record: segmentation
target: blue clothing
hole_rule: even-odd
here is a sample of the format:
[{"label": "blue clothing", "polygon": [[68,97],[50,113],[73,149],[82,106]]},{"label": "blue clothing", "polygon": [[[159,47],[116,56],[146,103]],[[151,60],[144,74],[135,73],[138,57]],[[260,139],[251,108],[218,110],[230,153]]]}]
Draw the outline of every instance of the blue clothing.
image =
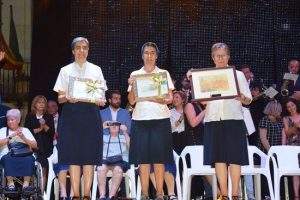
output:
[{"label": "blue clothing", "polygon": [[300,91],[300,76],[299,76],[296,81],[295,85],[294,86],[294,91]]},{"label": "blue clothing", "polygon": [[[128,131],[129,136],[130,135],[131,125],[131,117],[129,113],[126,109],[120,108],[117,112],[117,117],[116,121],[120,122],[121,124],[126,126]],[[108,121],[112,121],[112,117],[110,107],[108,107],[100,111],[100,113],[102,120],[102,122]],[[109,134],[109,129],[107,128],[105,129],[103,129],[103,134]]]},{"label": "blue clothing", "polygon": [[5,127],[6,127],[6,114],[9,109],[11,109],[11,108],[2,104],[0,104],[0,128]]}]

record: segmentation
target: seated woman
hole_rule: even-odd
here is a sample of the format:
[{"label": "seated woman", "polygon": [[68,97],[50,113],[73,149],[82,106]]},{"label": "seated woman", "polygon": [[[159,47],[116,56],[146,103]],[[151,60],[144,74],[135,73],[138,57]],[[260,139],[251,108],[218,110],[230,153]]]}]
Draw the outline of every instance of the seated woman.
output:
[{"label": "seated woman", "polygon": [[112,176],[112,181],[111,185],[109,189],[109,199],[114,199],[118,190],[120,184],[123,176],[123,172],[126,172],[129,167],[128,162],[128,153],[130,141],[126,126],[121,125],[121,123],[117,122],[109,122],[103,124],[103,128],[109,127],[110,134],[103,135],[103,159],[101,165],[97,167],[98,177],[98,185],[100,196],[100,200],[106,200],[106,177],[109,170],[111,170],[113,175]]},{"label": "seated woman", "polygon": [[23,191],[31,191],[33,188],[29,187],[30,179],[34,172],[34,166],[35,158],[31,155],[20,157],[16,157],[11,154],[9,149],[8,144],[15,142],[19,142],[27,144],[31,149],[37,148],[37,144],[34,138],[29,129],[19,126],[21,115],[20,111],[17,109],[9,109],[6,115],[7,119],[7,127],[0,128],[0,134],[1,162],[4,167],[4,171],[7,182],[6,191],[16,191],[16,189],[13,181],[13,177],[24,177],[23,187]]}]

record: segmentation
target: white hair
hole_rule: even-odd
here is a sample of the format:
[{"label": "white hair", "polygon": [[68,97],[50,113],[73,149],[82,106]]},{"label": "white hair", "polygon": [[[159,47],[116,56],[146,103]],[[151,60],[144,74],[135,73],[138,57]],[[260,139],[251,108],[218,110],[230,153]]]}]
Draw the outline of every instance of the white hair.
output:
[{"label": "white hair", "polygon": [[21,113],[19,109],[10,109],[9,111],[8,109],[6,116],[7,118],[11,117],[19,120],[21,119]]}]

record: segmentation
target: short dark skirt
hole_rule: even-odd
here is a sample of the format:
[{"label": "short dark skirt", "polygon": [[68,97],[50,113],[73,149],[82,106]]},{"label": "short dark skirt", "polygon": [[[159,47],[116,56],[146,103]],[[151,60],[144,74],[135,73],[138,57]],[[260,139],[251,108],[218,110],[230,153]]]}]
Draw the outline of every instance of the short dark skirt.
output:
[{"label": "short dark skirt", "polygon": [[33,155],[22,157],[13,157],[8,153],[1,158],[1,162],[4,168],[5,177],[6,176],[19,177],[28,176],[32,176],[34,172],[34,167],[35,159]]},{"label": "short dark skirt", "polygon": [[60,164],[73,165],[96,165],[101,162],[102,154],[102,123],[98,105],[87,103],[79,102],[74,104],[70,103],[63,104],[62,112],[59,118],[58,127],[58,161]]},{"label": "short dark skirt", "polygon": [[137,165],[140,164],[152,164],[157,163],[165,164],[173,162],[172,143],[171,126],[170,120],[168,117],[167,119],[151,120],[132,120],[131,129],[131,141],[129,155],[129,163]]},{"label": "short dark skirt", "polygon": [[243,120],[224,120],[220,121],[216,121],[210,122],[205,123],[204,130],[204,165],[213,165],[217,162],[231,164],[244,165],[248,165],[249,162],[248,157],[247,143],[246,136],[247,130],[245,124]]},{"label": "short dark skirt", "polygon": [[130,168],[130,164],[128,162],[124,161],[116,163],[115,164],[109,165],[103,163],[100,165],[97,166],[101,166],[103,164],[107,166],[112,167],[119,166],[122,170],[124,173],[128,171],[127,170]]},{"label": "short dark skirt", "polygon": [[55,174],[59,174],[60,171],[68,171],[69,169],[69,165],[65,165],[57,163],[53,165],[53,170]]}]

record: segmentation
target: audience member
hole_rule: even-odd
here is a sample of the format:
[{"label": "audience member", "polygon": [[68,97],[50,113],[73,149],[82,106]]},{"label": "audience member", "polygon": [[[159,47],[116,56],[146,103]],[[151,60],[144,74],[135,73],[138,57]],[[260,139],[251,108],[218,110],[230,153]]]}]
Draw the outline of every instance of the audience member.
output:
[{"label": "audience member", "polygon": [[18,109],[12,109],[7,111],[6,118],[7,116],[7,127],[0,128],[0,143],[1,153],[0,151],[1,162],[4,168],[4,174],[7,180],[6,189],[8,191],[17,191],[14,182],[15,177],[24,177],[23,184],[23,191],[27,192],[33,191],[33,188],[29,186],[31,178],[34,172],[34,165],[35,159],[32,154],[28,155],[25,155],[21,157],[17,157],[11,154],[10,150],[10,146],[14,143],[20,143],[25,144],[31,149],[37,149],[37,144],[34,138],[29,129],[24,127],[20,127],[21,114]]},{"label": "audience member", "polygon": [[[121,93],[117,90],[110,90],[112,91],[108,91],[108,101],[109,105],[107,108],[100,110],[101,117],[103,122],[103,124],[105,124],[111,121],[117,121],[121,123],[122,125],[126,126],[129,133],[130,135],[131,123],[131,117],[128,111],[127,110],[120,107],[121,103]],[[104,128],[103,130],[103,134],[109,134],[108,128]]]},{"label": "audience member", "polygon": [[[289,145],[300,146],[300,105],[298,101],[294,99],[291,98],[283,105],[285,116],[283,119],[284,125],[284,129],[282,137],[282,144],[285,145]],[[299,194],[300,184],[300,177],[298,176],[293,176],[293,183],[294,199],[298,199],[300,198]]]},{"label": "audience member", "polygon": [[[58,177],[59,186],[60,196],[60,200],[67,200],[67,191],[66,187],[67,175],[69,167],[69,165],[62,164],[58,163],[57,163],[55,164],[54,164],[53,168]],[[58,105],[56,101],[52,100],[48,100],[47,113],[53,116],[55,132],[54,136],[53,141],[54,148],[56,148],[57,140],[58,137],[57,128],[59,116],[58,109]],[[73,193],[71,188],[70,196],[73,196]]]},{"label": "audience member", "polygon": [[[48,162],[47,158],[52,154],[53,150],[53,146],[54,126],[53,117],[46,113],[47,105],[47,99],[41,95],[37,95],[33,100],[31,106],[31,111],[27,115],[25,119],[25,124],[24,126],[28,128],[33,134],[37,142],[38,148],[35,152],[37,156],[37,160],[43,168],[43,172],[44,184],[47,182],[48,166]],[[43,184],[42,189],[45,189]]]},{"label": "audience member", "polygon": [[[119,122],[109,122],[105,128],[109,129],[109,133],[103,135],[103,155],[102,164],[97,167],[98,179],[98,185],[100,197],[100,200],[106,200],[117,199],[117,192],[119,188],[123,176],[123,172],[125,172],[129,169],[128,158],[128,153],[130,142],[130,140],[127,127]],[[109,188],[109,194],[107,199],[106,196],[106,177],[109,170],[113,171],[112,172],[111,184]]]}]

